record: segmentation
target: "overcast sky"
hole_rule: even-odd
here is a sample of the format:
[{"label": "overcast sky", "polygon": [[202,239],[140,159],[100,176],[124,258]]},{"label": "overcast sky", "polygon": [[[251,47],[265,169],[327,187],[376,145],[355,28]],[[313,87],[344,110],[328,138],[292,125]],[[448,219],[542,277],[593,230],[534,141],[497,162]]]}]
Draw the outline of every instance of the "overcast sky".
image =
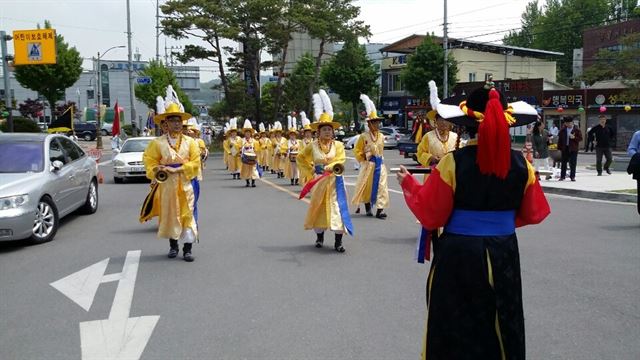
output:
[{"label": "overcast sky", "polygon": [[[112,46],[127,45],[126,28],[126,0],[0,0],[0,29],[10,33],[15,30],[36,28],[36,24],[48,19],[69,44],[76,47],[84,58],[90,58]],[[355,0],[361,8],[360,18],[370,25],[373,35],[369,42],[390,43],[409,35],[433,32],[437,35],[442,35],[444,0]],[[485,0],[481,1],[461,0],[448,0],[448,18],[450,36],[472,40],[498,42],[506,32],[502,31],[519,27],[521,14],[529,0]],[[134,53],[137,48],[144,60],[155,57],[155,12],[156,0],[130,0],[133,38],[132,44]],[[217,76],[214,64],[207,62],[196,62],[201,68],[201,81],[208,81]],[[127,49],[113,49],[103,59],[118,60],[127,58]],[[167,47],[188,44],[188,40],[178,41],[166,38]],[[159,54],[164,55],[165,38],[161,36]],[[86,60],[85,67],[90,68],[91,62]],[[12,53],[12,44],[8,45]]]}]

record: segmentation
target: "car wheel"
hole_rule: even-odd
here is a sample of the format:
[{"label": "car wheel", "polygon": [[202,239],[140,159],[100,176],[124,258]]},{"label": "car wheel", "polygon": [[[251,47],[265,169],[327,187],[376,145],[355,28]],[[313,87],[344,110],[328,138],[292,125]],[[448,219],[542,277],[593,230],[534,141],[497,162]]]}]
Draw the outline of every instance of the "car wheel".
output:
[{"label": "car wheel", "polygon": [[52,200],[47,197],[43,197],[39,202],[36,208],[34,221],[33,225],[32,234],[29,240],[34,243],[44,243],[53,239],[57,231],[59,223],[59,219],[57,210]]},{"label": "car wheel", "polygon": [[114,183],[119,184],[120,184],[124,182],[124,179],[119,177],[114,177]]},{"label": "car wheel", "polygon": [[103,129],[102,131],[101,129],[101,135],[104,136],[108,136],[108,132],[107,131]]},{"label": "car wheel", "polygon": [[92,139],[92,137],[90,133],[87,133],[83,135],[83,140],[87,141],[91,141]]},{"label": "car wheel", "polygon": [[80,213],[85,214],[92,214],[96,212],[98,207],[98,186],[96,180],[92,180],[90,183],[85,203],[79,210]]}]

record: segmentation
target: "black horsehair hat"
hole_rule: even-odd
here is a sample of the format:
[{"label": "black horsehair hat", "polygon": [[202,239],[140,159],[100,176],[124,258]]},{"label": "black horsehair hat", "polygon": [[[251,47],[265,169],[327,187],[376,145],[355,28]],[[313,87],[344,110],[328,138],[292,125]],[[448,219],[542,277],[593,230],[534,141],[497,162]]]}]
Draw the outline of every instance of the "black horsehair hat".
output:
[{"label": "black horsehair hat", "polygon": [[488,81],[486,85],[475,90],[467,96],[455,96],[442,100],[437,106],[437,111],[440,116],[446,120],[458,125],[469,127],[477,127],[483,116],[489,97],[489,92],[493,89],[498,91],[503,110],[510,127],[516,127],[526,125],[536,121],[538,118],[538,113],[534,107],[523,101],[508,103],[503,93],[495,88],[493,82]]}]

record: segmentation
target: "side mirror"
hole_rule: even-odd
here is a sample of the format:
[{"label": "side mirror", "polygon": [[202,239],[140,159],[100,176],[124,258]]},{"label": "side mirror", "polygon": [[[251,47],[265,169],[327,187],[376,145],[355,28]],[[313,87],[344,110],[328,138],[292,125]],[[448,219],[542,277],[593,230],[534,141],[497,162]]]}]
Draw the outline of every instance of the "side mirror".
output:
[{"label": "side mirror", "polygon": [[56,160],[52,162],[53,171],[56,172],[60,170],[64,165],[61,161],[57,160]]}]

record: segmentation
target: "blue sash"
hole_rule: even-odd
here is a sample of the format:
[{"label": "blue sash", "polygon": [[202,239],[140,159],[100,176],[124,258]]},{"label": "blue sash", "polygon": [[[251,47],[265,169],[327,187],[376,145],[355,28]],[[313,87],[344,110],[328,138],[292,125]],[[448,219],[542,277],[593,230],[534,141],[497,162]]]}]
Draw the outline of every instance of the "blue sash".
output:
[{"label": "blue sash", "polygon": [[428,230],[421,226],[421,230],[417,240],[415,255],[415,259],[416,259],[418,263],[424,263],[426,258],[425,253],[426,248],[427,244],[426,243],[428,239],[429,234],[429,230]]},{"label": "blue sash", "polygon": [[505,236],[515,234],[515,210],[497,211],[481,211],[454,209],[445,228],[445,232],[455,234],[471,236]]},{"label": "blue sash", "polygon": [[379,187],[380,175],[381,173],[382,157],[378,156],[371,156],[369,160],[375,164],[373,175],[371,195],[370,200],[372,207],[376,205],[377,197]]},{"label": "blue sash", "polygon": [[[198,209],[197,205],[199,197],[200,189],[200,185],[199,181],[196,176],[191,181],[192,186],[194,193],[194,207],[193,214],[196,224],[197,227],[198,225]],[[178,168],[183,165],[181,164],[167,164],[169,165],[164,165],[166,166],[174,168]]]},{"label": "blue sash", "polygon": [[324,166],[322,165],[316,165],[315,164],[314,169],[315,174],[320,175],[322,175],[324,172]]},{"label": "blue sash", "polygon": [[347,231],[349,235],[353,236],[353,226],[351,220],[347,203],[347,199],[345,187],[343,177],[336,175],[335,180],[337,199],[339,207],[341,217],[343,224]]}]

